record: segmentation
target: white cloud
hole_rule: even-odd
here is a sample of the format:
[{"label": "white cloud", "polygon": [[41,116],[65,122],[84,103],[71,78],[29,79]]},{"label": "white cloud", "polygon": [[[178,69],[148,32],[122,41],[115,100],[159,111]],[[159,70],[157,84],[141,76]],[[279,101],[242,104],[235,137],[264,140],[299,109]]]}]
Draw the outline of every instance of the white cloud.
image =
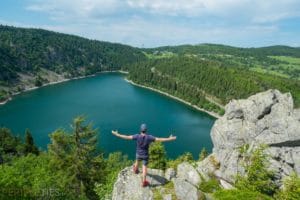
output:
[{"label": "white cloud", "polygon": [[[144,43],[146,47],[173,44],[210,42],[232,44],[234,45],[251,43],[256,44],[263,40],[267,42],[272,40],[281,30],[278,24],[281,20],[300,16],[300,0],[186,0],[27,0],[30,2],[26,9],[33,12],[40,12],[48,15],[54,25],[45,25],[39,27],[67,33],[76,34],[89,38],[117,42],[140,46]],[[282,35],[282,41],[285,41]]]},{"label": "white cloud", "polygon": [[189,16],[198,15],[201,11],[205,9],[205,7],[202,1],[196,0],[191,0],[187,2],[186,0],[167,1],[157,0],[147,1],[149,0],[128,0],[127,2],[130,7],[140,9],[154,13],[170,15],[184,15]]},{"label": "white cloud", "polygon": [[243,18],[252,20],[252,22],[263,22],[276,21],[285,18],[299,16],[300,10],[300,0],[233,0],[30,0],[33,2],[26,8],[29,10],[49,13],[53,19],[59,19],[61,20],[67,17],[93,18],[102,17],[113,14],[117,15],[121,13],[128,13],[135,12],[174,16],[193,17],[208,17],[212,16],[217,17],[222,17]]},{"label": "white cloud", "polygon": [[124,3],[119,0],[36,0],[26,7],[27,10],[47,13],[50,15],[51,19],[59,21],[78,20],[91,20],[106,16],[112,14],[120,12],[124,7]]}]

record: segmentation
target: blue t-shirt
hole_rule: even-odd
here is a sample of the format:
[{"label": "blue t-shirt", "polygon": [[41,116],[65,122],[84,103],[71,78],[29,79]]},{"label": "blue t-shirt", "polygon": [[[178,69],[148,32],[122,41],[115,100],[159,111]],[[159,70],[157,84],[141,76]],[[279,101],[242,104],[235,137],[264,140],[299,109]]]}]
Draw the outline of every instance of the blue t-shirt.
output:
[{"label": "blue t-shirt", "polygon": [[155,137],[151,135],[145,134],[136,134],[134,135],[133,136],[133,140],[136,140],[136,155],[140,158],[148,158],[149,155],[148,154],[149,145],[153,142],[155,141]]}]

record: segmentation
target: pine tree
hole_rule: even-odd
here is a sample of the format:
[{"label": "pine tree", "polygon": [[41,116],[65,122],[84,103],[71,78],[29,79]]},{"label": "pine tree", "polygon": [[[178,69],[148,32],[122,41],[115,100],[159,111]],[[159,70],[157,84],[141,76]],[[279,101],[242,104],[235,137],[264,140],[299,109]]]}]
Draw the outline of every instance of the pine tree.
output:
[{"label": "pine tree", "polygon": [[62,170],[69,175],[69,180],[67,180],[70,184],[69,190],[73,190],[77,197],[85,199],[86,198],[92,199],[96,198],[96,194],[93,190],[95,182],[100,183],[104,181],[104,174],[105,162],[102,154],[96,151],[97,137],[97,130],[93,129],[91,124],[84,124],[85,119],[82,117],[78,117],[74,119],[72,126],[72,132],[67,134],[64,130],[60,129],[56,131],[50,135],[51,140],[51,144],[48,145],[49,152],[52,157],[52,166],[58,170]]},{"label": "pine tree", "polygon": [[39,151],[37,147],[35,146],[33,137],[32,136],[29,129],[26,129],[25,134],[25,145],[24,150],[25,154],[27,154],[31,153],[37,155],[39,154]]},{"label": "pine tree", "polygon": [[149,148],[149,156],[150,154],[149,161],[149,167],[159,169],[163,169],[163,171],[166,167],[167,160],[166,157],[166,152],[164,147],[162,143],[160,142],[155,142],[151,144]]}]

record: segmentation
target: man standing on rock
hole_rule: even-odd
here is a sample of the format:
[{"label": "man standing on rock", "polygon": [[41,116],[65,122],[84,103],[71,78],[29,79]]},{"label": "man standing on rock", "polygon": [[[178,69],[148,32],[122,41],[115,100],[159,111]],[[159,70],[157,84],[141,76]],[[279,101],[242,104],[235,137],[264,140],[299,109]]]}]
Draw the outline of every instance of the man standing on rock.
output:
[{"label": "man standing on rock", "polygon": [[142,167],[143,172],[142,185],[144,187],[149,185],[149,183],[146,179],[147,171],[147,167],[149,156],[149,146],[153,141],[163,142],[176,140],[176,136],[171,135],[167,138],[160,138],[152,136],[147,134],[147,128],[146,124],[142,124],[140,127],[140,134],[130,135],[124,135],[117,132],[119,131],[112,131],[112,134],[123,139],[132,140],[136,140],[136,160],[133,166],[133,169],[134,173],[138,174],[139,172],[138,167],[139,165],[139,161],[142,161],[143,165],[143,169]]}]

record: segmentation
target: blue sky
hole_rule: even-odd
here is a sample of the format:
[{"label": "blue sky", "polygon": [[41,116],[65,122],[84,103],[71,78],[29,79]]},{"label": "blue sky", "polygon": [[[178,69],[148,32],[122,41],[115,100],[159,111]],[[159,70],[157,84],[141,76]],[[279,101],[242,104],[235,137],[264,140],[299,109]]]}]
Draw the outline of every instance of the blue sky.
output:
[{"label": "blue sky", "polygon": [[1,0],[0,7],[0,24],[22,27],[29,27],[40,28],[82,36],[87,38],[121,43],[139,47],[152,47],[168,45],[209,43],[216,43],[244,47],[254,47],[278,45],[300,46],[300,0],[177,0]]}]

